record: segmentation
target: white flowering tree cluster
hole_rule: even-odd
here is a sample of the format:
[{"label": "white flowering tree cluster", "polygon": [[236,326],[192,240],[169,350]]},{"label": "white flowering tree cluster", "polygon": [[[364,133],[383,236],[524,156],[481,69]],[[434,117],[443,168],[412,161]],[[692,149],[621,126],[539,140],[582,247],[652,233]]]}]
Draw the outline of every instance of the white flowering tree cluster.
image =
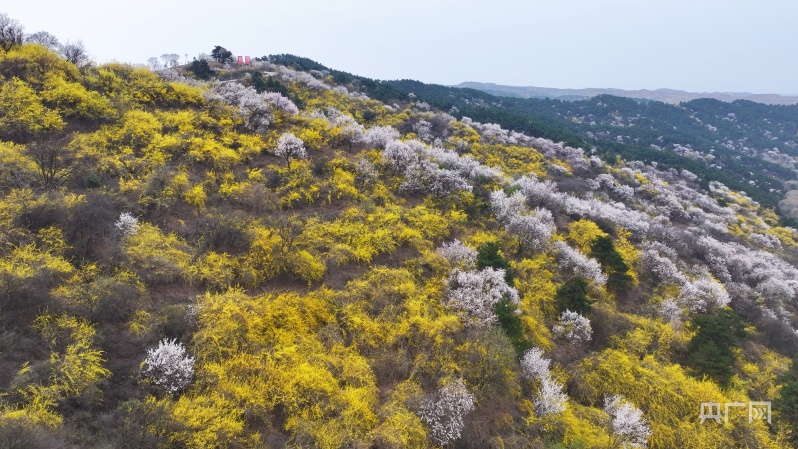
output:
[{"label": "white flowering tree cluster", "polygon": [[475,249],[465,246],[460,240],[456,239],[451,242],[442,244],[436,251],[436,254],[446,259],[450,262],[451,266],[466,270],[474,268],[478,253]]},{"label": "white flowering tree cluster", "polygon": [[740,244],[721,242],[709,236],[703,236],[698,239],[699,253],[704,259],[713,275],[724,282],[734,282],[751,286],[766,299],[772,302],[777,303],[793,301],[798,291],[798,269],[772,253],[759,250],[751,250]]},{"label": "white flowering tree cluster", "polygon": [[349,150],[351,151],[353,147],[356,147],[364,142],[364,130],[363,126],[357,123],[347,123],[342,126],[338,136],[341,139],[349,146]]},{"label": "white flowering tree cluster", "polygon": [[724,286],[714,279],[708,276],[703,276],[697,279],[689,281],[682,285],[678,301],[690,308],[691,312],[704,312],[727,305],[731,300]]},{"label": "white flowering tree cluster", "polygon": [[791,283],[779,278],[774,277],[772,278],[768,278],[757,284],[755,290],[761,294],[765,298],[776,303],[786,303],[792,301],[796,294],[796,287],[795,283]]},{"label": "white flowering tree cluster", "polygon": [[415,140],[405,142],[394,140],[387,144],[382,154],[388,168],[395,173],[404,172],[406,180],[400,187],[404,190],[428,192],[439,197],[444,197],[459,191],[471,192],[472,186],[462,177],[458,171],[443,168],[427,156],[427,146],[422,142]]},{"label": "white flowering tree cluster", "polygon": [[610,174],[604,173],[598,175],[596,178],[587,180],[592,190],[598,191],[603,188],[608,190],[622,199],[626,201],[630,200],[634,197],[635,191],[633,187],[618,183],[617,180]]},{"label": "white flowering tree cluster", "polygon": [[545,357],[542,349],[538,348],[531,348],[525,352],[520,361],[521,373],[525,378],[533,380],[550,377],[551,373],[550,370],[551,360]]},{"label": "white flowering tree cluster", "polygon": [[382,149],[386,149],[387,145],[400,137],[400,133],[391,126],[375,126],[370,128],[364,133],[363,140],[366,144],[372,147]]},{"label": "white flowering tree cluster", "polygon": [[578,344],[592,340],[592,328],[589,319],[578,313],[566,310],[562,312],[558,322],[552,329],[553,335],[558,338],[563,338],[574,344]]},{"label": "white flowering tree cluster", "polygon": [[214,82],[205,94],[206,101],[220,101],[238,108],[238,114],[243,120],[247,129],[256,132],[264,132],[274,118],[275,111],[281,111],[287,114],[295,114],[299,112],[295,104],[281,94],[273,92],[258,93],[254,88],[243,85],[237,82]]},{"label": "white flowering tree cluster", "polygon": [[373,163],[367,159],[363,158],[357,159],[356,168],[356,180],[359,185],[370,185],[374,183],[377,179],[379,174],[377,169]]},{"label": "white flowering tree cluster", "polygon": [[674,283],[678,285],[682,285],[688,281],[673,261],[678,260],[678,256],[672,249],[661,243],[657,242],[653,242],[648,244],[640,254],[640,259],[643,266],[651,275],[657,283]]},{"label": "white flowering tree cluster", "polygon": [[494,179],[501,177],[501,171],[496,168],[487,167],[469,155],[461,155],[454,151],[445,149],[438,146],[425,146],[418,149],[429,158],[437,162],[441,167],[456,171],[463,177],[476,181],[483,179]]},{"label": "white flowering tree cluster", "polygon": [[278,110],[287,114],[297,114],[299,111],[296,105],[288,98],[279,93],[275,92],[264,92],[260,94],[263,101],[265,101],[270,104],[274,109]]},{"label": "white flowering tree cluster", "polygon": [[469,392],[460,378],[451,381],[437,391],[434,396],[425,399],[418,413],[420,417],[430,428],[430,437],[438,444],[442,446],[459,438],[465,425],[464,420],[465,416],[475,408],[474,395]]},{"label": "white flowering tree cluster", "polygon": [[418,136],[418,138],[426,142],[430,142],[433,138],[432,131],[432,123],[425,120],[421,120],[412,125],[413,132]]},{"label": "white flowering tree cluster", "polygon": [[190,385],[194,374],[194,368],[195,358],[187,355],[185,347],[175,340],[162,339],[156,348],[147,349],[147,357],[143,364],[142,374],[155,384],[163,388],[170,393],[178,393]]},{"label": "white flowering tree cluster", "polygon": [[561,143],[557,143],[547,139],[530,137],[521,133],[516,132],[503,129],[500,125],[491,123],[485,124],[474,121],[468,117],[463,117],[461,122],[471,127],[480,134],[484,142],[499,143],[507,145],[514,145],[534,148],[548,158],[552,159],[555,158],[567,161],[573,170],[577,172],[589,170],[590,165],[582,149],[565,146]]},{"label": "white flowering tree cluster", "polygon": [[[495,124],[482,124],[464,117],[461,121],[481,134],[483,141],[532,147],[547,157],[566,161],[576,173],[584,168],[598,174],[589,184],[592,189],[609,191],[616,202],[602,192],[574,192],[573,183],[568,184],[568,193],[558,191],[557,182],[540,180],[530,174],[510,183],[524,198],[497,193],[491,204],[498,220],[508,231],[526,236],[522,244],[533,247],[541,241],[534,232],[542,229],[519,220],[511,224],[512,217],[533,215],[527,211],[534,207],[611,223],[632,232],[633,238],[646,243],[641,252],[641,262],[654,283],[678,285],[682,291],[679,297],[661,304],[660,311],[667,320],[678,321],[685,310],[701,312],[739,300],[751,307],[767,306],[761,312],[785,318],[793,314],[798,297],[798,270],[779,255],[784,249],[780,238],[769,231],[769,224],[750,216],[758,205],[745,195],[716,182],[709,182],[709,193],[698,191],[697,176],[689,171],[670,169],[664,170],[633,160],[618,169],[608,168],[595,156],[586,157],[582,150],[508,131]],[[600,281],[603,276],[590,261],[559,244],[555,249],[560,263],[585,277]],[[442,167],[455,168],[443,159],[449,155],[432,156]],[[729,231],[736,226],[748,232],[742,239]],[[442,153],[448,150],[431,148],[425,151]],[[449,143],[456,148],[457,138],[451,138]],[[746,245],[734,241],[746,241]]]},{"label": "white flowering tree cluster", "polygon": [[610,397],[605,398],[605,404],[604,411],[610,416],[610,426],[612,433],[624,447],[631,447],[640,448],[646,446],[651,432],[648,421],[643,415],[642,411],[627,401],[621,395],[615,395]]},{"label": "white flowering tree cluster", "polygon": [[577,249],[573,248],[563,241],[555,241],[553,247],[555,256],[561,269],[570,270],[575,274],[591,281],[597,286],[602,286],[606,284],[607,280],[607,276],[602,270],[600,263],[593,258],[587,256]]},{"label": "white flowering tree cluster", "polygon": [[526,198],[530,205],[546,207],[552,209],[560,209],[564,205],[566,195],[557,191],[556,184],[550,180],[540,181],[533,175],[529,175],[520,178],[513,182],[512,186],[519,188],[519,190]]},{"label": "white flowering tree cluster", "polygon": [[385,148],[382,154],[388,168],[394,172],[399,173],[403,172],[411,165],[419,163],[419,158],[414,148],[404,142],[397,140],[391,140],[385,144]]},{"label": "white flowering tree cluster", "polygon": [[498,190],[491,193],[491,208],[498,221],[504,226],[507,231],[517,237],[522,248],[533,251],[539,251],[545,248],[551,239],[555,228],[552,213],[546,208],[536,208],[531,211],[526,207],[526,199],[519,191],[508,197],[504,191]]},{"label": "white flowering tree cluster", "polygon": [[768,249],[781,250],[782,246],[781,241],[776,237],[770,234],[754,233],[749,236],[751,241],[759,246]]},{"label": "white flowering tree cluster", "polygon": [[288,83],[299,83],[304,85],[311,90],[320,91],[330,90],[330,87],[307,72],[299,71],[283,66],[277,66],[277,70],[279,74],[280,79]]},{"label": "white flowering tree cluster", "polygon": [[459,191],[470,192],[473,187],[455,171],[441,168],[435,163],[429,160],[421,159],[407,166],[405,170],[405,182],[399,187],[404,190],[426,192],[438,197],[445,197]]},{"label": "white flowering tree cluster", "polygon": [[537,396],[533,404],[536,415],[541,416],[562,413],[565,409],[567,401],[567,396],[563,391],[563,386],[557,382],[551,377],[550,368],[551,361],[547,358],[543,356],[543,351],[538,348],[532,348],[525,352],[520,361],[522,376],[528,379],[537,381],[540,385]]},{"label": "white flowering tree cluster", "polygon": [[355,120],[352,116],[342,112],[336,108],[328,106],[320,110],[316,109],[309,113],[302,114],[308,118],[325,120],[328,124],[328,129],[333,128],[339,128],[337,137],[340,141],[348,146],[350,151],[355,147],[365,143],[365,128]]},{"label": "white flowering tree cluster", "polygon": [[307,158],[307,152],[304,146],[304,142],[299,138],[290,132],[286,132],[280,136],[277,142],[277,146],[275,150],[275,155],[285,159],[290,167],[291,161],[295,159],[303,159]]},{"label": "white flowering tree cluster", "polygon": [[446,296],[446,306],[465,312],[464,319],[466,325],[488,325],[496,321],[494,306],[506,296],[512,304],[520,305],[518,291],[506,283],[505,276],[505,270],[488,267],[478,271],[474,270],[464,271],[458,268],[453,269],[447,281]]},{"label": "white flowering tree cluster", "polygon": [[677,301],[673,299],[666,299],[660,304],[659,308],[659,312],[663,319],[668,322],[675,324],[677,324],[681,321],[682,309]]},{"label": "white flowering tree cluster", "polygon": [[577,215],[590,218],[594,220],[606,220],[614,223],[637,234],[646,235],[650,226],[650,220],[647,214],[627,207],[624,203],[604,201],[594,198],[581,198],[557,191],[555,184],[550,181],[541,182],[533,176],[525,176],[513,182],[512,186],[517,186],[519,190],[527,199],[529,204],[535,206],[542,206],[552,210],[558,210],[571,215]]},{"label": "white flowering tree cluster", "polygon": [[117,220],[114,225],[118,232],[124,237],[129,237],[133,236],[137,234],[139,229],[138,219],[134,217],[131,213],[127,212],[122,212]]},{"label": "white flowering tree cluster", "polygon": [[201,86],[205,84],[204,82],[196,79],[186,77],[176,70],[172,69],[165,69],[157,72],[157,73],[163,80],[171,82],[176,82],[196,87]]},{"label": "white flowering tree cluster", "polygon": [[589,160],[591,167],[597,168],[599,169],[604,167],[604,163],[603,162],[598,156],[592,155],[589,158]]},{"label": "white flowering tree cluster", "polygon": [[512,217],[504,224],[507,231],[518,237],[520,246],[525,249],[532,251],[541,251],[547,246],[554,232],[555,228],[553,216],[549,210],[544,208],[535,208],[527,214]]}]

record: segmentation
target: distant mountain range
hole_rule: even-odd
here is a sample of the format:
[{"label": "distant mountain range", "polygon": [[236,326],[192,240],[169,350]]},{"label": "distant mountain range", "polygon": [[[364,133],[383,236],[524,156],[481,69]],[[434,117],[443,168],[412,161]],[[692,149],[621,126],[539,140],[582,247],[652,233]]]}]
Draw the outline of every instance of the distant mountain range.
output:
[{"label": "distant mountain range", "polygon": [[525,98],[542,98],[557,99],[569,101],[583,100],[606,94],[615,96],[639,99],[660,101],[665,103],[674,104],[702,98],[709,98],[727,102],[738,100],[746,100],[766,104],[782,104],[791,105],[798,104],[798,96],[789,96],[774,94],[728,93],[723,92],[697,93],[670,89],[642,90],[627,90],[607,88],[566,89],[526,86],[508,86],[491,83],[465,82],[454,87],[472,88],[497,96]]}]

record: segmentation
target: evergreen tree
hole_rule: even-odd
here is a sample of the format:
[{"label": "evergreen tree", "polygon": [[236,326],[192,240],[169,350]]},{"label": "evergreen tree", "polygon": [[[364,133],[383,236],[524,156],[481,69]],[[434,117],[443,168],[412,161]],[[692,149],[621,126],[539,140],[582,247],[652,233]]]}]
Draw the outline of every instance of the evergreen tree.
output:
[{"label": "evergreen tree", "polygon": [[252,87],[259,93],[261,93],[267,90],[267,86],[266,85],[269,78],[265,79],[260,71],[255,71],[252,75],[251,82]]},{"label": "evergreen tree", "polygon": [[213,74],[207,62],[208,61],[194,59],[188,69],[188,70],[194,74],[197,79],[203,80],[207,80],[211,78]]},{"label": "evergreen tree", "polygon": [[605,272],[608,275],[607,286],[609,290],[616,293],[623,292],[631,286],[633,279],[628,273],[629,267],[623,260],[621,256],[614,247],[611,237],[607,236],[597,237],[591,247],[591,256],[600,262]]},{"label": "evergreen tree", "polygon": [[744,335],[743,325],[736,313],[728,308],[722,308],[711,314],[701,314],[693,317],[691,324],[698,331],[688,344],[688,359],[693,368],[699,373],[710,376],[721,385],[727,385],[733,373],[734,355],[732,349]]},{"label": "evergreen tree", "polygon": [[588,281],[580,276],[576,276],[558,288],[555,297],[559,313],[569,310],[584,315],[588,314],[592,309],[592,303],[595,301],[588,298]]},{"label": "evergreen tree", "polygon": [[233,63],[233,57],[232,52],[223,47],[217,45],[211,52],[211,55],[214,60],[220,63]]},{"label": "evergreen tree", "polygon": [[[522,324],[516,307],[506,296],[493,307],[499,324],[518,353],[519,355],[531,347],[530,343],[523,337]],[[476,262],[477,269],[492,268],[505,270],[505,281],[512,287],[514,278],[511,267],[509,262],[499,254],[499,245],[495,242],[487,242],[479,247]]]},{"label": "evergreen tree", "polygon": [[788,371],[779,378],[781,385],[779,396],[774,401],[774,409],[778,412],[779,422],[784,424],[787,429],[792,446],[798,448],[798,354],[796,354]]},{"label": "evergreen tree", "polygon": [[519,355],[531,348],[531,345],[523,336],[522,324],[516,307],[509,299],[505,297],[494,306],[494,310],[499,324],[502,328]]},{"label": "evergreen tree", "polygon": [[489,267],[505,270],[505,279],[508,285],[513,285],[514,275],[513,277],[512,269],[508,261],[499,254],[499,245],[495,242],[486,242],[478,248],[478,253],[476,261],[476,265],[478,269],[481,269]]}]

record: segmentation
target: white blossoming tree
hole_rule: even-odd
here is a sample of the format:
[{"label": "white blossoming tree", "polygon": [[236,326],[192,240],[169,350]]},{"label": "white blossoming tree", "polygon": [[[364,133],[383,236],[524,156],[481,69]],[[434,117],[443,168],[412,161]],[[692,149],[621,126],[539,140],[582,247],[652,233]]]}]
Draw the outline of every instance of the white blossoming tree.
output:
[{"label": "white blossoming tree", "polygon": [[679,305],[676,300],[670,299],[666,299],[660,304],[659,311],[664,320],[673,324],[677,324],[680,322],[682,311]]},{"label": "white blossoming tree", "polygon": [[155,384],[163,388],[170,393],[177,393],[185,389],[191,382],[193,377],[195,358],[187,355],[185,347],[179,342],[165,338],[160,341],[158,346],[147,350],[147,357],[143,364],[142,374]]},{"label": "white blossoming tree", "polygon": [[211,85],[205,96],[208,101],[221,101],[238,108],[237,114],[242,118],[247,129],[256,132],[264,132],[274,118],[274,113],[278,111],[289,115],[298,113],[298,108],[291,100],[278,93],[270,92],[258,93],[254,88],[243,85],[237,82],[217,82]]},{"label": "white blossoming tree", "polygon": [[286,159],[286,160],[290,169],[291,161],[295,159],[303,159],[307,158],[307,152],[304,146],[304,142],[300,138],[289,132],[282,134],[278,140],[275,155],[282,158]]},{"label": "white blossoming tree", "polygon": [[133,236],[137,234],[139,228],[138,219],[131,214],[127,212],[122,212],[119,217],[117,221],[115,222],[115,226],[119,233],[124,237],[129,237]]},{"label": "white blossoming tree", "polygon": [[543,355],[543,351],[539,348],[531,348],[525,352],[520,361],[521,373],[525,378],[532,379],[542,379],[550,376],[550,368],[551,360],[547,358]]},{"label": "white blossoming tree", "polygon": [[552,213],[546,209],[536,208],[531,214],[525,215],[513,216],[506,222],[505,226],[508,231],[518,237],[521,247],[531,251],[539,251],[545,248],[551,238],[554,231],[554,223]]},{"label": "white blossoming tree", "polygon": [[534,409],[537,416],[545,416],[551,414],[559,414],[566,410],[567,396],[563,391],[562,385],[548,377],[542,379],[540,388],[538,390],[538,394],[533,403]]},{"label": "white blossoming tree", "polygon": [[551,361],[547,358],[543,356],[543,351],[538,348],[533,348],[526,351],[520,360],[521,370],[521,375],[525,378],[539,382],[538,394],[533,403],[536,415],[541,416],[560,413],[564,411],[567,403],[567,396],[563,391],[563,387],[551,377],[550,366]]},{"label": "white blossoming tree", "polygon": [[577,249],[571,247],[565,242],[561,240],[554,242],[554,252],[561,268],[572,270],[576,274],[586,279],[591,280],[596,286],[602,286],[606,284],[607,280],[607,276],[602,270],[601,266],[598,261],[587,256]]},{"label": "white blossoming tree", "polygon": [[444,445],[459,438],[465,425],[464,420],[465,416],[474,409],[474,396],[469,392],[461,379],[456,379],[443,386],[433,397],[425,399],[419,412],[420,417],[430,428],[430,436],[437,444]]},{"label": "white blossoming tree", "polygon": [[388,143],[400,138],[400,133],[391,126],[375,126],[366,131],[363,137],[364,142],[371,146],[376,148],[385,149]]},{"label": "white blossoming tree", "polygon": [[452,266],[464,269],[470,269],[474,267],[477,256],[477,251],[464,245],[460,240],[456,239],[454,241],[445,243],[436,250],[436,254],[448,260]]},{"label": "white blossoming tree", "polygon": [[589,319],[576,312],[565,310],[561,315],[558,324],[555,325],[552,330],[555,337],[564,338],[575,344],[590,341],[592,338],[592,328]]},{"label": "white blossoming tree", "polygon": [[419,158],[415,150],[403,142],[394,140],[387,143],[382,155],[385,160],[388,167],[393,171],[399,173],[406,170],[410,166],[419,162]]},{"label": "white blossoming tree", "polygon": [[354,146],[361,144],[364,140],[364,131],[362,125],[356,123],[347,123],[343,125],[338,135],[338,136],[344,143],[348,144],[348,149],[350,153]]},{"label": "white blossoming tree", "polygon": [[605,399],[605,405],[604,410],[610,417],[610,426],[612,434],[617,438],[617,442],[621,444],[623,448],[630,447],[638,448],[647,446],[648,438],[651,433],[647,419],[644,418],[642,411],[627,401],[621,395],[615,395]]},{"label": "white blossoming tree", "polygon": [[449,277],[446,293],[447,299],[447,306],[466,312],[466,324],[487,325],[496,321],[494,306],[506,296],[514,304],[520,304],[517,290],[506,283],[505,276],[505,270],[488,267],[480,271],[463,271],[457,268],[452,271]]},{"label": "white blossoming tree", "polygon": [[539,208],[529,211],[526,205],[527,199],[521,192],[516,192],[509,198],[503,190],[497,190],[491,193],[491,208],[497,219],[509,232],[517,236],[521,247],[528,250],[537,251],[542,249],[548,244],[554,231],[554,221],[551,212],[544,208]]},{"label": "white blossoming tree", "polygon": [[722,307],[726,305],[730,302],[730,298],[723,285],[717,281],[707,276],[703,276],[698,279],[686,283],[682,286],[678,301],[688,306],[692,312],[704,312],[718,307]]}]

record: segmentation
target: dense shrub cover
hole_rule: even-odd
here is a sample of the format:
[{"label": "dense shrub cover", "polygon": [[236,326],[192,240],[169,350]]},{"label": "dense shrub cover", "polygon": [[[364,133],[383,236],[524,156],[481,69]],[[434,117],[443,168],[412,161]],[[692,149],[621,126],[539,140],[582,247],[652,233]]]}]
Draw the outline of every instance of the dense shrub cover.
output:
[{"label": "dense shrub cover", "polygon": [[[206,61],[209,72],[175,67],[159,73],[118,63],[77,67],[40,45],[18,43],[0,54],[0,429],[0,447],[20,440],[32,447],[314,447],[318,448],[537,447],[784,447],[794,436],[795,377],[789,361],[797,348],[798,230],[782,226],[772,210],[720,182],[702,182],[692,173],[631,160],[601,160],[586,150],[451,114],[408,95],[392,96],[389,86],[327,69],[287,55],[236,69]],[[778,399],[772,425],[733,418],[726,426],[699,422],[699,404]]]}]

